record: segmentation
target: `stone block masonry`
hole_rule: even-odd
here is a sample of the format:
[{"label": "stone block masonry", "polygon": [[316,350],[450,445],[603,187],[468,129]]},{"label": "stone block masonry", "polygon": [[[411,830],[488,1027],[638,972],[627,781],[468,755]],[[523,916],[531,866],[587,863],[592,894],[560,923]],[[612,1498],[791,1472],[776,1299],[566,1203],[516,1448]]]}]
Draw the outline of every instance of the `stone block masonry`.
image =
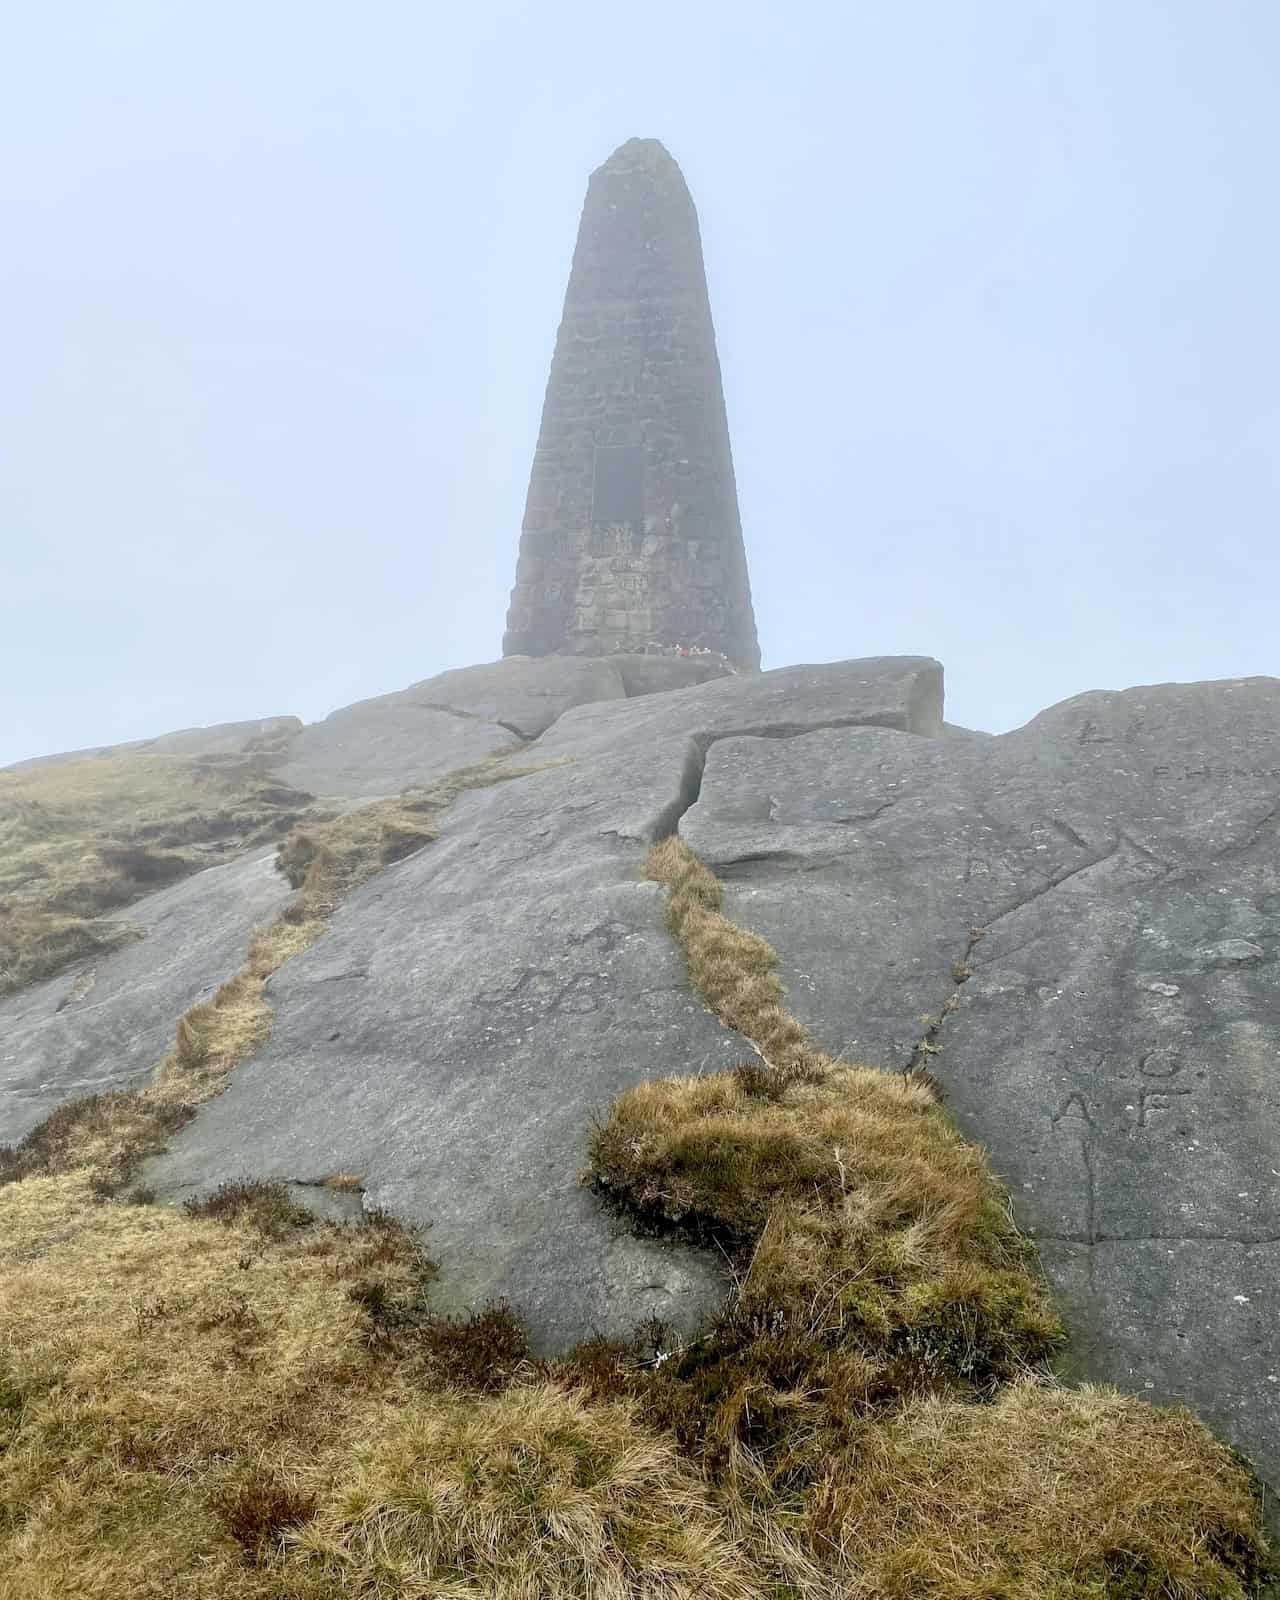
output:
[{"label": "stone block masonry", "polygon": [[758,669],[760,662],[721,381],[695,208],[679,168],[660,142],[636,139],[623,144],[590,179],[544,404],[503,648],[505,655],[597,655],[680,644],[721,652],[739,668]]}]

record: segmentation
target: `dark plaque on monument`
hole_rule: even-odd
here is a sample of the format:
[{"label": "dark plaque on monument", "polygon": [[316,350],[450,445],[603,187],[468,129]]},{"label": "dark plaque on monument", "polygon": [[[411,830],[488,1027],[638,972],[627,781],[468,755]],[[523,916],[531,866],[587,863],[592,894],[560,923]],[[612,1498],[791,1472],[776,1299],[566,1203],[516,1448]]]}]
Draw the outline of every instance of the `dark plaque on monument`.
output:
[{"label": "dark plaque on monument", "polygon": [[642,489],[644,450],[642,446],[596,446],[594,454],[592,513],[591,521],[594,527],[623,525],[640,526],[643,522],[643,493]]}]

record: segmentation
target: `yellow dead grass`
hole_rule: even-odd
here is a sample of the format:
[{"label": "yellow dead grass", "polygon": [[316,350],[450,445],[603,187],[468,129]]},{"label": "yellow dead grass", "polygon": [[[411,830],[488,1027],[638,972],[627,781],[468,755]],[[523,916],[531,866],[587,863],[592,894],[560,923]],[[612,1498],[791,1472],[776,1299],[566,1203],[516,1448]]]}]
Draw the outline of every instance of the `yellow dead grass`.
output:
[{"label": "yellow dead grass", "polygon": [[279,836],[307,809],[311,797],[273,781],[263,761],[249,757],[194,760],[172,756],[119,753],[0,773],[0,995],[54,974],[71,963],[104,953],[138,934],[124,923],[100,920],[150,892],[253,843]]},{"label": "yellow dead grass", "polygon": [[840,1572],[856,1576],[848,1592],[859,1600],[967,1600],[976,1595],[1004,1600],[1140,1600],[1238,1600],[1259,1569],[1257,1506],[1245,1473],[1184,1409],[1158,1409],[1108,1388],[1057,1389],[1025,1380],[1006,1388],[988,1405],[962,1405],[934,1398],[914,1403],[882,1422],[863,1428],[843,1458],[828,1465],[809,1512],[815,1545]]},{"label": "yellow dead grass", "polygon": [[211,1600],[317,1600],[334,1596],[598,1599],[637,1596],[748,1600],[761,1592],[751,1563],[716,1514],[702,1477],[624,1401],[599,1406],[529,1371],[498,1395],[461,1397],[405,1351],[382,1341],[366,1303],[407,1308],[420,1301],[431,1272],[404,1231],[380,1222],[361,1228],[316,1224],[264,1238],[247,1210],[216,1221],[143,1205],[94,1205],[87,1171],[11,1185],[0,1193],[0,1594],[8,1600],[206,1596]]}]

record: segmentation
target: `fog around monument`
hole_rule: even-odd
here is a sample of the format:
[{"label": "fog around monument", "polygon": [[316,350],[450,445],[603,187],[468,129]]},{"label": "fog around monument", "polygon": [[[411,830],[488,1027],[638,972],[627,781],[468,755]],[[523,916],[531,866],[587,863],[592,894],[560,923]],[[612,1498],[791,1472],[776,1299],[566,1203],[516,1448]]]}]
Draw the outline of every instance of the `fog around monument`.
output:
[{"label": "fog around monument", "polygon": [[1280,19],[1267,4],[1015,5],[646,7],[643,16],[578,4],[347,8],[131,1],[18,10],[9,21],[0,107],[8,169],[0,428],[0,762],[220,720],[288,713],[314,720],[336,706],[499,653],[542,394],[587,174],[629,135],[660,137],[680,163],[698,204],[764,665],[919,651],[946,663],[949,720],[999,732],[1084,689],[1275,672],[1278,222],[1269,199],[1280,118],[1272,93]]}]

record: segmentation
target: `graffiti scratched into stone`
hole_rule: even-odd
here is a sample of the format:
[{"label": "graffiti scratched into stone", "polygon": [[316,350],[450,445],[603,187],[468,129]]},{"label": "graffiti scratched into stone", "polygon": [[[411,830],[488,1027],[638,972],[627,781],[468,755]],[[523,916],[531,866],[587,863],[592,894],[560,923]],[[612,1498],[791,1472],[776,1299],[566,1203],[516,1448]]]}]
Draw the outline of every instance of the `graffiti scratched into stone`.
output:
[{"label": "graffiti scratched into stone", "polygon": [[1082,727],[1078,739],[1079,744],[1111,744],[1119,742],[1136,743],[1144,726],[1144,718],[1132,718],[1123,731],[1108,732],[1103,729],[1094,720],[1087,720]]},{"label": "graffiti scratched into stone", "polygon": [[1165,1089],[1157,1090],[1145,1087],[1140,1090],[1138,1102],[1135,1111],[1137,1127],[1145,1129],[1151,1126],[1153,1117],[1174,1110],[1177,1097],[1188,1096],[1193,1092],[1189,1086],[1181,1087],[1171,1085]]},{"label": "graffiti scratched into stone", "polygon": [[1223,782],[1246,779],[1280,781],[1280,767],[1209,765],[1200,766],[1186,765],[1159,764],[1152,767],[1152,776],[1159,779]]},{"label": "graffiti scratched into stone", "polygon": [[494,1010],[549,1016],[593,1013],[614,997],[615,982],[610,974],[590,971],[578,971],[567,976],[563,973],[546,969],[523,968],[509,986],[481,991],[476,998],[478,1004]]},{"label": "graffiti scratched into stone", "polygon": [[1055,1127],[1065,1124],[1082,1128],[1095,1126],[1088,1101],[1076,1090],[1067,1096],[1051,1114],[1051,1121]]}]

